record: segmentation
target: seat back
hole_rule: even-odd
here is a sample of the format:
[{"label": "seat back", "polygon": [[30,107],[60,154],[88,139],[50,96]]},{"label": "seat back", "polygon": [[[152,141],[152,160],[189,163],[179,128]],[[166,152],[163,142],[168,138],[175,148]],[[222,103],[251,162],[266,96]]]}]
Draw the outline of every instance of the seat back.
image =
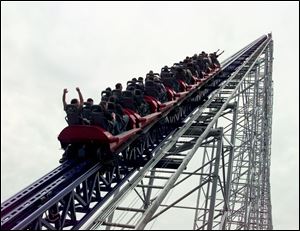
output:
[{"label": "seat back", "polygon": [[137,108],[136,110],[136,101],[135,103],[133,92],[129,91],[123,91],[122,93],[122,97],[120,103],[122,107],[131,109],[132,110],[136,112]]},{"label": "seat back", "polygon": [[91,108],[91,125],[94,125],[99,126],[104,129],[108,131],[110,131],[110,128],[109,123],[105,116],[103,111],[100,105],[92,105]]},{"label": "seat back", "polygon": [[127,86],[131,85],[135,85],[135,81],[127,81]]},{"label": "seat back", "polygon": [[81,113],[77,106],[72,104],[68,104],[65,109],[67,116],[66,115],[66,120],[69,125],[77,125],[82,124],[82,120]]},{"label": "seat back", "polygon": [[81,111],[82,117],[84,119],[88,119],[86,120],[91,121],[91,107],[94,105],[87,104],[86,103],[82,109],[82,113]]},{"label": "seat back", "polygon": [[136,88],[136,86],[134,85],[128,85],[126,88],[127,91],[134,91]]},{"label": "seat back", "polygon": [[115,97],[120,97],[122,94],[121,90],[112,90],[112,95],[117,96]]},{"label": "seat back", "polygon": [[99,105],[92,105],[91,107],[91,111],[94,112],[103,112],[102,107]]},{"label": "seat back", "polygon": [[160,93],[159,92],[157,89],[156,84],[155,86],[154,81],[148,80],[147,82],[146,80],[145,87],[145,93],[143,94],[154,97],[155,99],[159,99],[159,97],[158,97]]},{"label": "seat back", "polygon": [[136,82],[136,89],[139,89],[143,91],[145,90],[145,87],[143,81],[139,80]]},{"label": "seat back", "polygon": [[159,94],[158,97],[159,101],[162,102],[166,102],[167,100],[167,96],[165,86],[164,86],[162,81],[160,80],[154,80],[154,82],[156,89],[158,89]]},{"label": "seat back", "polygon": [[180,92],[180,85],[178,81],[176,79],[172,78],[167,78],[163,80],[165,85],[174,89],[175,92]]},{"label": "seat back", "polygon": [[102,91],[101,94],[101,101],[108,101],[109,97],[113,94],[112,93],[111,91]]},{"label": "seat back", "polygon": [[91,124],[94,125],[99,126],[107,131],[111,132],[110,126],[108,121],[105,117],[103,112],[92,112],[91,120]]},{"label": "seat back", "polygon": [[144,96],[143,92],[139,89],[135,89],[134,93],[134,97],[137,105],[138,106],[142,103],[144,102]]},{"label": "seat back", "polygon": [[161,70],[161,75],[160,73],[161,79],[167,78],[169,78],[173,77],[173,72],[172,74],[171,68],[165,67],[164,66]]},{"label": "seat back", "polygon": [[115,96],[116,98],[116,102],[119,103],[121,99],[122,95],[122,94],[121,90],[113,90],[112,92],[112,96]]},{"label": "seat back", "polygon": [[137,107],[137,112],[141,115],[139,116],[144,116],[151,113],[150,108],[150,106],[146,103],[144,99],[144,95],[142,91],[138,89],[137,88],[134,92],[134,96]]},{"label": "seat back", "polygon": [[116,107],[115,103],[109,102],[108,102],[107,106],[107,110],[111,113],[112,112],[116,113]]},{"label": "seat back", "polygon": [[109,98],[107,102],[116,103],[118,102],[116,101],[118,101],[116,96],[114,95],[110,97]]}]

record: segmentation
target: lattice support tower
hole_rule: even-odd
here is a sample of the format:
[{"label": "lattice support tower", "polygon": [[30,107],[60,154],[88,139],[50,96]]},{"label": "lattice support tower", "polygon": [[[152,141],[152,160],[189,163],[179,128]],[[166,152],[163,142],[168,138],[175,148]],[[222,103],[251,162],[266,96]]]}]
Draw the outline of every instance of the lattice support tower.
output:
[{"label": "lattice support tower", "polygon": [[[183,219],[185,210],[189,211],[186,229],[204,230],[221,229],[241,229],[245,230],[264,229],[273,229],[272,220],[270,190],[270,170],[273,84],[272,77],[273,43],[270,33],[267,40],[256,47],[251,44],[222,63],[224,73],[215,77],[223,80],[218,84],[212,83],[210,87],[214,89],[205,103],[192,112],[181,127],[169,135],[154,151],[154,157],[130,179],[126,185],[118,191],[112,199],[85,224],[80,228],[97,229],[151,229],[155,223],[165,224],[168,229],[177,228],[175,220]],[[230,68],[233,61],[242,61],[234,71]],[[180,214],[172,218],[172,214]]]},{"label": "lattice support tower", "polygon": [[270,173],[273,85],[272,76],[273,42],[271,34],[260,37],[221,63],[222,69],[216,72],[195,89],[187,94],[185,99],[172,109],[172,113],[163,115],[154,125],[147,128],[136,139],[120,148],[114,155],[119,158],[110,168],[98,162],[84,161],[78,163],[67,161],[14,196],[1,204],[1,229],[13,230],[114,229],[149,229],[153,228],[209,230],[216,229],[272,229],[272,212],[270,193]]}]

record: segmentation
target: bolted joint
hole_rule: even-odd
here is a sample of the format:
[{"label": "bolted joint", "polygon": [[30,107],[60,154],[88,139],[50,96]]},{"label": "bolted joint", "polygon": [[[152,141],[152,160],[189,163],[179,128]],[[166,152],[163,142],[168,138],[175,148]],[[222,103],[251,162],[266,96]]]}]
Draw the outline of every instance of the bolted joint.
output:
[{"label": "bolted joint", "polygon": [[219,127],[221,128],[211,129],[206,138],[211,137],[211,136],[214,137],[218,138],[222,136],[223,134],[223,127]]},{"label": "bolted joint", "polygon": [[236,101],[232,103],[228,103],[227,108],[234,109],[237,107],[237,102]]}]

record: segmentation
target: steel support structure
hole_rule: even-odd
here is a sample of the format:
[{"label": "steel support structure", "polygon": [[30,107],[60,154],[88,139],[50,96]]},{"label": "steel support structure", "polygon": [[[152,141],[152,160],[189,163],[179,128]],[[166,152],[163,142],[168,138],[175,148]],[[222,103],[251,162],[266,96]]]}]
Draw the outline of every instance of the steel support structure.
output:
[{"label": "steel support structure", "polygon": [[[215,73],[200,86],[188,94],[185,100],[168,114],[164,115],[155,125],[146,129],[134,140],[118,151],[115,165],[107,167],[99,163],[85,162],[79,164],[69,163],[64,164],[5,202],[1,206],[1,228],[14,230],[69,229],[149,229],[159,223],[163,223],[167,229],[179,227],[174,224],[186,224],[185,229],[272,229],[270,193],[270,165],[272,114],[272,71],[273,47],[271,34],[259,38],[230,57],[222,63],[222,70]],[[183,210],[171,221],[169,214],[178,209]],[[184,211],[188,211],[188,216],[184,217]]]},{"label": "steel support structure", "polygon": [[[272,230],[272,214],[270,194],[270,165],[271,143],[272,113],[272,100],[273,96],[272,79],[272,59],[273,45],[271,41],[242,80],[239,86],[231,99],[232,105],[232,110],[222,115],[218,121],[218,126],[224,128],[222,158],[224,158],[219,164],[220,169],[224,169],[220,173],[219,191],[216,193],[210,190],[208,185],[204,191],[199,189],[198,194],[197,204],[195,212],[194,229],[217,229]],[[211,161],[214,155],[203,155],[203,163]],[[214,198],[218,198],[214,208],[208,206]],[[219,95],[221,99],[226,97],[229,92],[221,91]],[[207,217],[214,210],[219,211],[212,216]],[[200,181],[200,185],[205,180],[202,175]],[[210,152],[217,148],[213,145]],[[208,147],[205,147],[205,152],[207,152]],[[231,85],[225,88],[230,89]]]},{"label": "steel support structure", "polygon": [[[190,229],[210,230],[215,229],[272,229],[272,222],[269,179],[270,169],[272,110],[272,62],[273,42],[270,34],[267,40],[255,46],[251,44],[242,51],[231,58],[240,63],[234,68],[227,64],[228,60],[223,63],[223,71],[209,84],[212,90],[206,102],[189,115],[183,126],[169,136],[167,140],[154,151],[154,156],[128,183],[102,210],[97,212],[81,229],[151,229],[155,223],[167,223],[166,229],[176,229],[176,220],[163,216],[176,209],[178,214],[183,214],[185,210],[193,211],[185,228]],[[178,162],[177,167],[170,167],[169,163]],[[156,166],[163,159],[165,164]],[[188,203],[191,197],[194,204]],[[182,209],[182,213],[178,213],[178,209]],[[177,220],[184,219],[179,216]]]}]

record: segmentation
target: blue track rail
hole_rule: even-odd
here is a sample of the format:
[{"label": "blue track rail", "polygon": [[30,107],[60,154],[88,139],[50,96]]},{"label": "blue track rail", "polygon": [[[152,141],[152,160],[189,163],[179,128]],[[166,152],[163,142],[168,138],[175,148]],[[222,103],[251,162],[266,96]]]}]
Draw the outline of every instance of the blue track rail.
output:
[{"label": "blue track rail", "polygon": [[[8,230],[20,230],[24,229],[37,230],[45,229],[49,230],[58,229],[77,229],[100,208],[113,193],[124,184],[137,168],[143,165],[143,161],[147,161],[152,155],[142,156],[143,151],[137,155],[144,160],[137,165],[133,165],[121,159],[116,161],[114,165],[106,166],[90,161],[85,161],[80,163],[75,161],[67,161],[17,194],[1,204],[1,229]],[[268,36],[262,36],[232,56],[222,64],[222,71],[217,72],[213,77],[209,79],[202,85],[190,92],[185,99],[177,106],[181,108],[183,112],[179,121],[183,121],[187,115],[200,105],[202,101],[236,70],[251,54],[259,49],[260,45],[268,40]],[[116,155],[122,152],[135,152],[140,149],[141,141],[140,137],[150,134],[152,143],[151,150],[155,150],[164,139],[179,126],[167,126],[162,129],[162,121],[172,114],[172,110],[163,114],[162,118],[155,123],[150,125],[142,134],[138,134],[116,151]],[[200,95],[202,97],[195,102],[192,101]]]}]

